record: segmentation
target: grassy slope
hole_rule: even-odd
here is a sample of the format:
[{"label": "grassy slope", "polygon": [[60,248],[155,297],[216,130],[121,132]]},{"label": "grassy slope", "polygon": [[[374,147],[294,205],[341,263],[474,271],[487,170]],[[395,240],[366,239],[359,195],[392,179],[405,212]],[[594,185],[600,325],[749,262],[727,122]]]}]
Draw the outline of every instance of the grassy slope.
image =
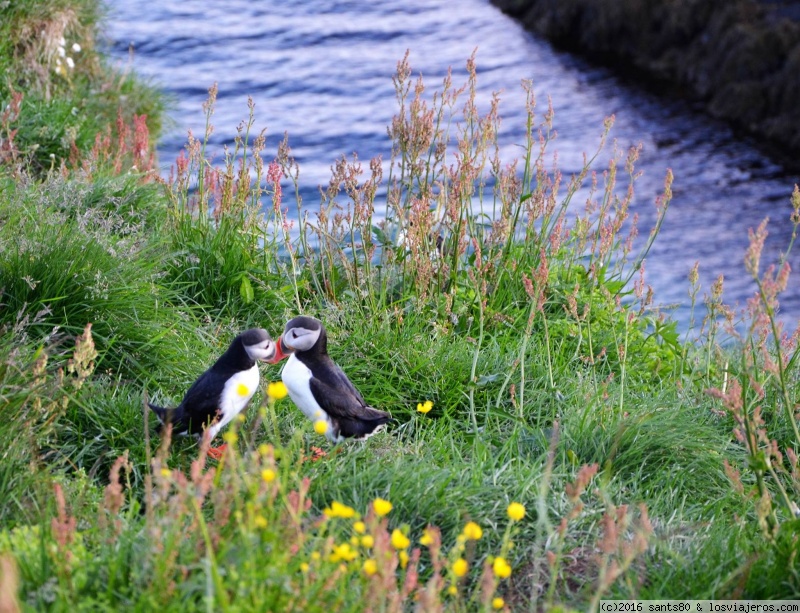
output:
[{"label": "grassy slope", "polygon": [[[639,268],[622,235],[630,194],[615,185],[616,164],[591,196],[595,212],[573,222],[565,207],[578,185],[557,187],[558,176],[545,168],[548,124],[532,128],[527,159],[509,173],[492,164],[495,117],[474,115],[468,88],[457,127],[443,131],[456,95],[449,89],[430,119],[404,96],[411,84],[402,64],[397,79],[402,121],[396,124],[386,224],[373,224],[370,209],[378,176],[345,181],[357,169],[342,162],[321,206],[323,232],[302,226],[300,241],[272,233],[284,223],[279,177],[291,174],[291,153],[283,146],[273,164],[259,165],[263,143],[242,136],[237,147],[252,145],[248,168],[233,158],[209,184],[202,143],[190,144],[188,164],[172,186],[154,186],[126,168],[136,160],[88,152],[94,172],[47,172],[39,165],[8,167],[0,186],[0,264],[3,421],[0,425],[0,552],[11,552],[20,580],[3,571],[0,598],[12,593],[36,609],[76,607],[118,609],[363,610],[367,601],[395,610],[414,597],[429,610],[489,609],[500,594],[514,610],[554,603],[591,609],[599,597],[789,597],[797,594],[796,527],[783,507],[766,505],[764,491],[780,502],[779,484],[791,492],[798,476],[759,468],[763,458],[730,435],[738,417],[786,450],[798,446],[782,410],[786,389],[795,400],[797,366],[784,364],[784,386],[764,361],[758,328],[749,335],[754,351],[718,349],[714,324],[694,345],[678,344],[673,323],[657,321],[644,289],[629,276]],[[239,330],[257,323],[276,333],[298,310],[321,318],[329,329],[332,355],[373,405],[390,410],[398,422],[390,433],[311,462],[312,446],[327,447],[288,400],[270,401],[261,392],[230,445],[238,450],[208,472],[194,443],[178,440],[167,455],[145,441],[141,409],[146,396],[173,403]],[[428,588],[417,586],[389,537],[396,527],[411,537],[411,554],[429,523],[440,527],[443,536],[410,562]],[[334,500],[362,512],[374,545],[352,542],[352,553],[338,548],[354,536],[352,518],[319,519]],[[497,208],[504,223],[487,231],[473,213],[480,189],[476,177],[489,181],[480,206]],[[708,388],[730,389],[740,379],[744,413],[705,393]],[[394,503],[387,520],[367,511],[376,496]],[[492,577],[495,555],[511,562],[511,578]],[[447,166],[437,142],[470,154]],[[512,523],[505,510],[512,500],[526,505],[526,518]],[[483,526],[480,540],[458,539],[468,520]],[[91,322],[95,355],[86,339],[73,351],[74,339]],[[463,555],[471,570],[459,581],[452,564]],[[344,225],[324,214],[333,205],[343,207]],[[408,238],[405,249],[391,246],[398,226]],[[430,230],[444,236],[444,256],[438,255]],[[724,460],[741,472],[741,482],[726,475]],[[537,219],[513,239],[511,225]],[[721,308],[711,295],[706,306],[715,320]],[[427,399],[435,406],[426,416],[415,409]],[[264,379],[278,379],[277,367],[263,367]],[[261,220],[261,201],[278,204]],[[754,417],[756,404],[765,406],[763,426]],[[367,558],[378,565],[374,576],[363,570]]]}]

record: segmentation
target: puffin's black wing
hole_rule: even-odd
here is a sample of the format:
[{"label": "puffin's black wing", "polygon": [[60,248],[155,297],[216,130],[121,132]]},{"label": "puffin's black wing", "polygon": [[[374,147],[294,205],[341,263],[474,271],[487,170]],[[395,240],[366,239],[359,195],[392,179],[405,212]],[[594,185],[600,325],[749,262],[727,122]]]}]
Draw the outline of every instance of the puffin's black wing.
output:
[{"label": "puffin's black wing", "polygon": [[336,364],[331,361],[329,367],[324,370],[325,374],[320,377],[312,376],[309,382],[313,394],[322,409],[334,419],[353,419],[365,421],[388,420],[388,413],[368,406],[361,395],[344,373]]},{"label": "puffin's black wing", "polygon": [[184,419],[190,422],[190,431],[194,434],[202,434],[203,427],[218,415],[221,393],[227,380],[225,376],[212,370],[208,370],[195,381],[186,393],[181,404],[185,415]]}]

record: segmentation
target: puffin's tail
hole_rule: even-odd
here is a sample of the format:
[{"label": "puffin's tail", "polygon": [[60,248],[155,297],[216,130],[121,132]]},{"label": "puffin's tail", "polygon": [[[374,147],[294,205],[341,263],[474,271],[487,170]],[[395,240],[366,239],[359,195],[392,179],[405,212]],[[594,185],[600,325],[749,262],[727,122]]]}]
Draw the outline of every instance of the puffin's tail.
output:
[{"label": "puffin's tail", "polygon": [[377,426],[381,426],[393,421],[392,417],[388,412],[368,407],[370,409],[369,421]]},{"label": "puffin's tail", "polygon": [[160,423],[159,429],[170,422],[177,429],[182,423],[185,416],[182,405],[174,409],[161,407],[148,403],[149,407],[156,415]]},{"label": "puffin's tail", "polygon": [[339,419],[338,421],[341,434],[347,438],[351,437],[356,440],[364,440],[383,429],[386,424],[392,421],[391,415],[387,412],[369,407],[363,407],[363,410],[358,419]]}]

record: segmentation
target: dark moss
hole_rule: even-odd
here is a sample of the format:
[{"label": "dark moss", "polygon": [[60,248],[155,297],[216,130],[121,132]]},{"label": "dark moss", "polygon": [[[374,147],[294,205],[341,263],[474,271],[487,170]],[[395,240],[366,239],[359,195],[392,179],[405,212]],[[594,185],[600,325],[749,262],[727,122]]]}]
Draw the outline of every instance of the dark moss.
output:
[{"label": "dark moss", "polygon": [[657,83],[669,83],[671,95],[678,91],[703,103],[710,114],[727,120],[762,140],[779,146],[795,154],[800,152],[800,1],[775,2],[744,0],[492,0],[500,9],[521,20],[527,28],[546,37],[559,47],[585,55],[591,59]]}]

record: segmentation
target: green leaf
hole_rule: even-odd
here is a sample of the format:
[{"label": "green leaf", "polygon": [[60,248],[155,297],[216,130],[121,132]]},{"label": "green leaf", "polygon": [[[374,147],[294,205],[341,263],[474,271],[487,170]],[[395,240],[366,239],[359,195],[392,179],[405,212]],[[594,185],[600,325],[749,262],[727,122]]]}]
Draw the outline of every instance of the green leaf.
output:
[{"label": "green leaf", "polygon": [[388,241],[386,235],[381,228],[376,225],[372,225],[372,232],[374,235],[377,242],[382,245],[387,245]]},{"label": "green leaf", "polygon": [[254,291],[252,285],[247,276],[243,275],[241,278],[240,290],[240,294],[246,305],[250,303],[254,300]]},{"label": "green leaf", "polygon": [[479,376],[476,383],[477,386],[480,387],[484,386],[497,380],[500,375],[496,373],[492,374]]}]

